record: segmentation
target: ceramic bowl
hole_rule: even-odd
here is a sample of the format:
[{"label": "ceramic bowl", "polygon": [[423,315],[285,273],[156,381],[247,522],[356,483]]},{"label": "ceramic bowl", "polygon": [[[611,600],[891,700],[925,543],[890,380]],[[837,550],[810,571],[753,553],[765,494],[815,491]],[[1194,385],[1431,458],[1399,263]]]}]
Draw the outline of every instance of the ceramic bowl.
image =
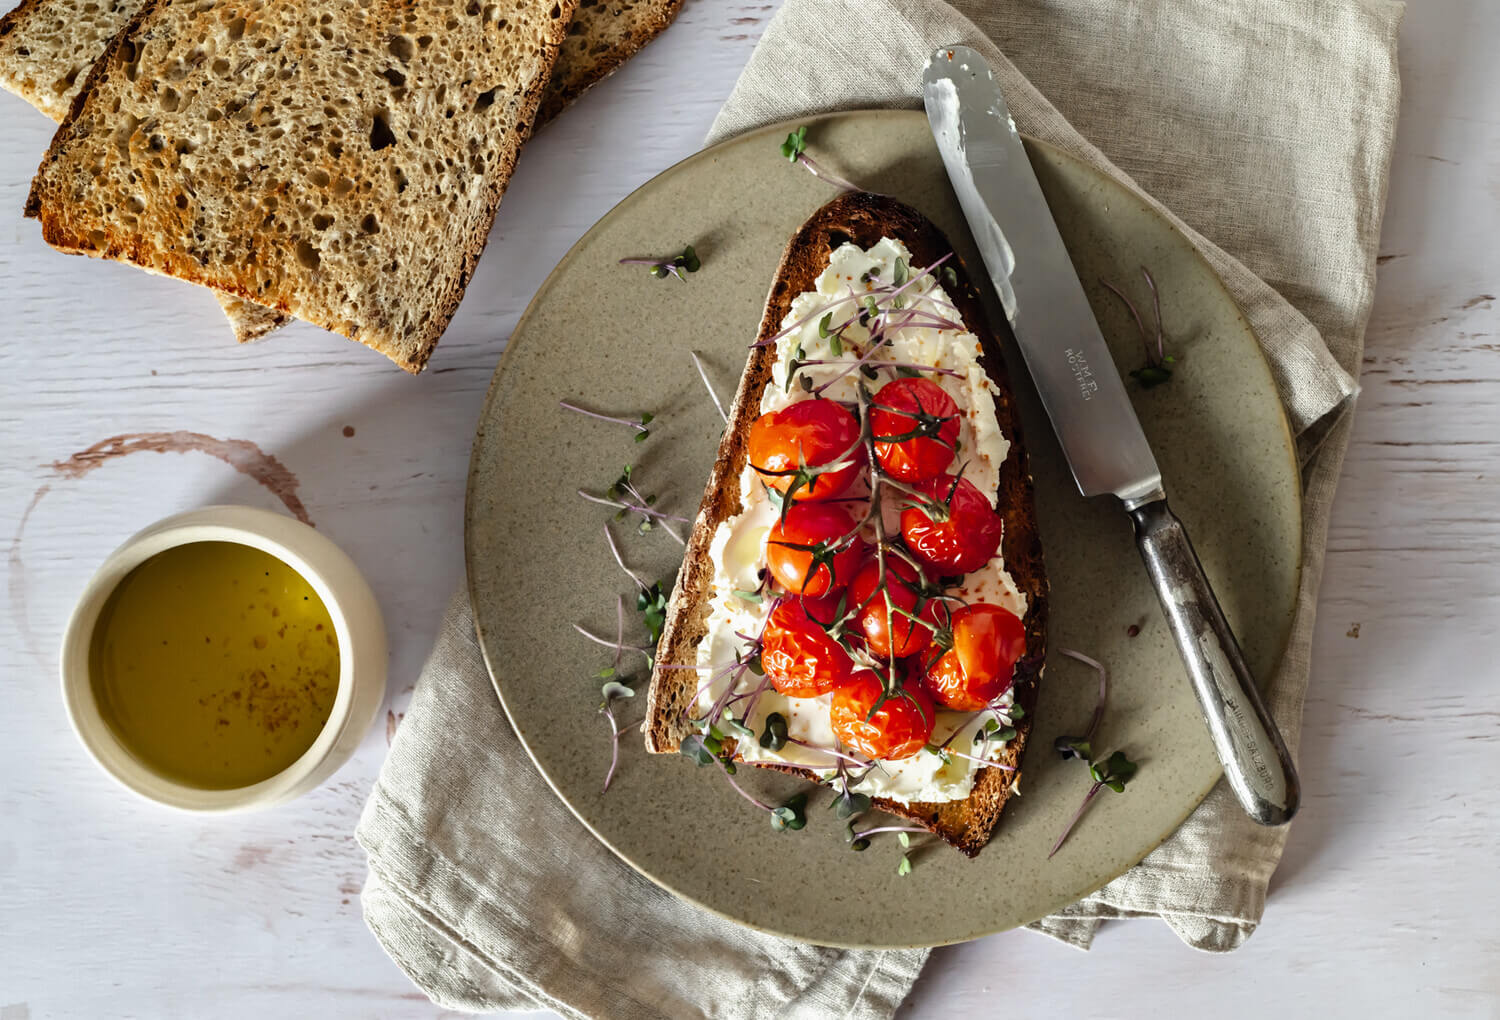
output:
[{"label": "ceramic bowl", "polygon": [[[380,609],[366,581],[348,555],[315,529],[283,514],[244,506],[213,506],[168,517],[134,535],[110,555],[86,585],[65,631],[60,659],[63,696],[72,726],[87,750],[106,773],[136,794],[171,807],[194,812],[222,812],[270,807],[306,793],[326,780],[349,758],[372,723],[384,697],[387,665],[386,638]],[[340,668],[336,698],[327,721],[308,750],[283,771],[258,783],[233,789],[201,789],[167,778],[143,764],[114,734],[100,712],[89,677],[89,649],[101,612],[113,591],[133,569],[159,553],[181,545],[210,541],[240,543],[266,552],[291,566],[313,586],[332,618],[340,653]]]}]

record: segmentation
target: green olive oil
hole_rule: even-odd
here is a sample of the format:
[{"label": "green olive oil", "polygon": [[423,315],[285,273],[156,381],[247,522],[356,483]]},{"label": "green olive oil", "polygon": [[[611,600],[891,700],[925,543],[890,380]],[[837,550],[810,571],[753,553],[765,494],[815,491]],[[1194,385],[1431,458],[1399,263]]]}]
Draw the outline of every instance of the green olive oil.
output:
[{"label": "green olive oil", "polygon": [[338,687],[340,656],[332,619],[321,598],[298,572],[279,559],[254,547],[230,542],[197,542],[165,550],[133,569],[110,596],[94,629],[89,656],[91,685],[104,720],[123,745],[144,765],[172,781],[203,789],[234,789],[256,784],[285,770],[311,746],[329,717]]}]

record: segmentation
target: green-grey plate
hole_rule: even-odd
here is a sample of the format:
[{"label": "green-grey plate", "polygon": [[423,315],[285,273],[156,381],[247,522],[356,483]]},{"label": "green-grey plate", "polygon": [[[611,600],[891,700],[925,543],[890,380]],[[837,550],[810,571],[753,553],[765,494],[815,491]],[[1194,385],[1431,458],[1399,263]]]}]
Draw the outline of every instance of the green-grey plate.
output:
[{"label": "green-grey plate", "polygon": [[[656,177],[618,205],[580,240],[541,287],[510,341],[493,380],[473,451],[466,512],[467,569],[480,641],[500,699],[521,740],[552,787],[586,826],[626,862],[677,895],[744,924],[815,943],[867,947],[934,945],[970,939],[1034,920],[1084,895],[1131,867],[1175,829],[1221,775],[1188,682],[1116,501],[1080,498],[1018,360],[1010,372],[1022,404],[1051,590],[1050,653],[1020,787],[989,846],[973,861],[940,844],[915,852],[912,874],[897,876],[902,850],[889,835],[853,854],[822,790],[815,794],[804,831],[782,833],[729,787],[722,773],[679,756],[647,756],[635,728],[625,734],[614,784],[601,792],[611,753],[596,674],[612,655],[575,632],[574,623],[613,636],[617,594],[633,595],[633,583],[615,566],[602,531],[608,522],[630,567],[669,586],[683,549],[659,528],[643,535],[576,491],[603,492],[630,462],[641,488],[684,517],[695,514],[723,426],[688,356],[697,349],[726,402],[733,393],[785,242],[834,189],[780,156],[786,125],[756,131],[697,154]],[[1171,381],[1148,391],[1127,382],[1172,494],[1256,675],[1264,682],[1277,664],[1290,627],[1300,566],[1300,487],[1289,429],[1257,341],[1219,279],[1179,232],[1116,183],[1056,149],[1031,145],[1036,171],[1122,371],[1143,364],[1142,342],[1125,306],[1099,284],[1108,279],[1134,298],[1150,326],[1152,305],[1140,271],[1147,266],[1156,280],[1174,371]],[[870,110],[808,120],[811,153],[856,182],[913,204],[943,228],[976,278],[984,276],[922,115]],[[1123,795],[1102,792],[1060,853],[1046,856],[1089,786],[1086,768],[1051,751],[1055,735],[1082,731],[1094,704],[1096,676],[1058,651],[1068,647],[1106,661],[1114,681],[1097,749],[1124,748],[1142,767]],[[618,259],[672,254],[695,244],[703,268],[680,283]],[[650,437],[561,410],[561,399],[625,418],[653,412]],[[743,768],[738,779],[765,799],[785,798],[803,783]],[[622,723],[640,718],[645,698],[620,706]],[[643,672],[644,658],[632,654],[623,666]],[[631,640],[645,637],[631,610]]]}]

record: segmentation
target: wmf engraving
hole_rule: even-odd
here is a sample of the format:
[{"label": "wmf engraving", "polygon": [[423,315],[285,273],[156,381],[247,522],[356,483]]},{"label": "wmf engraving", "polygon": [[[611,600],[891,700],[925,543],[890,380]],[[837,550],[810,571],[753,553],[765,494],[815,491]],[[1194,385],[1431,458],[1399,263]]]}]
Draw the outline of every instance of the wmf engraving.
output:
[{"label": "wmf engraving", "polygon": [[1098,390],[1098,384],[1084,354],[1077,349],[1067,348],[1065,353],[1083,401],[1091,400]]}]

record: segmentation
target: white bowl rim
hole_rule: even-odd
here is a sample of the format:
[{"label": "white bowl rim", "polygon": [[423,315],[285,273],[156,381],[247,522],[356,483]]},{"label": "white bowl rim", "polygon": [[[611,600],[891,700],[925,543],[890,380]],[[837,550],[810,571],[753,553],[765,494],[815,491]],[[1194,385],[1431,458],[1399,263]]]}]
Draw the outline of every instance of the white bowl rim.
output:
[{"label": "white bowl rim", "polygon": [[[134,534],[109,555],[85,585],[65,629],[60,656],[60,676],[64,701],[73,730],[103,772],[132,792],[156,803],[192,812],[225,812],[272,805],[305,791],[298,789],[329,757],[351,720],[356,669],[377,669],[384,689],[384,663],[362,663],[349,613],[350,603],[364,601],[376,611],[375,626],[383,629],[372,594],[352,560],[333,541],[309,525],[282,513],[247,506],[214,505],[169,516]],[[327,720],[308,749],[283,770],[258,783],[230,789],[205,789],[178,782],[147,767],[114,735],[97,706],[90,681],[88,655],[100,613],[113,591],[134,568],[164,551],[186,545],[217,540],[257,548],[285,562],[309,582],[329,611],[341,655],[337,692]],[[344,591],[336,591],[326,575],[340,568],[347,570]]]}]

